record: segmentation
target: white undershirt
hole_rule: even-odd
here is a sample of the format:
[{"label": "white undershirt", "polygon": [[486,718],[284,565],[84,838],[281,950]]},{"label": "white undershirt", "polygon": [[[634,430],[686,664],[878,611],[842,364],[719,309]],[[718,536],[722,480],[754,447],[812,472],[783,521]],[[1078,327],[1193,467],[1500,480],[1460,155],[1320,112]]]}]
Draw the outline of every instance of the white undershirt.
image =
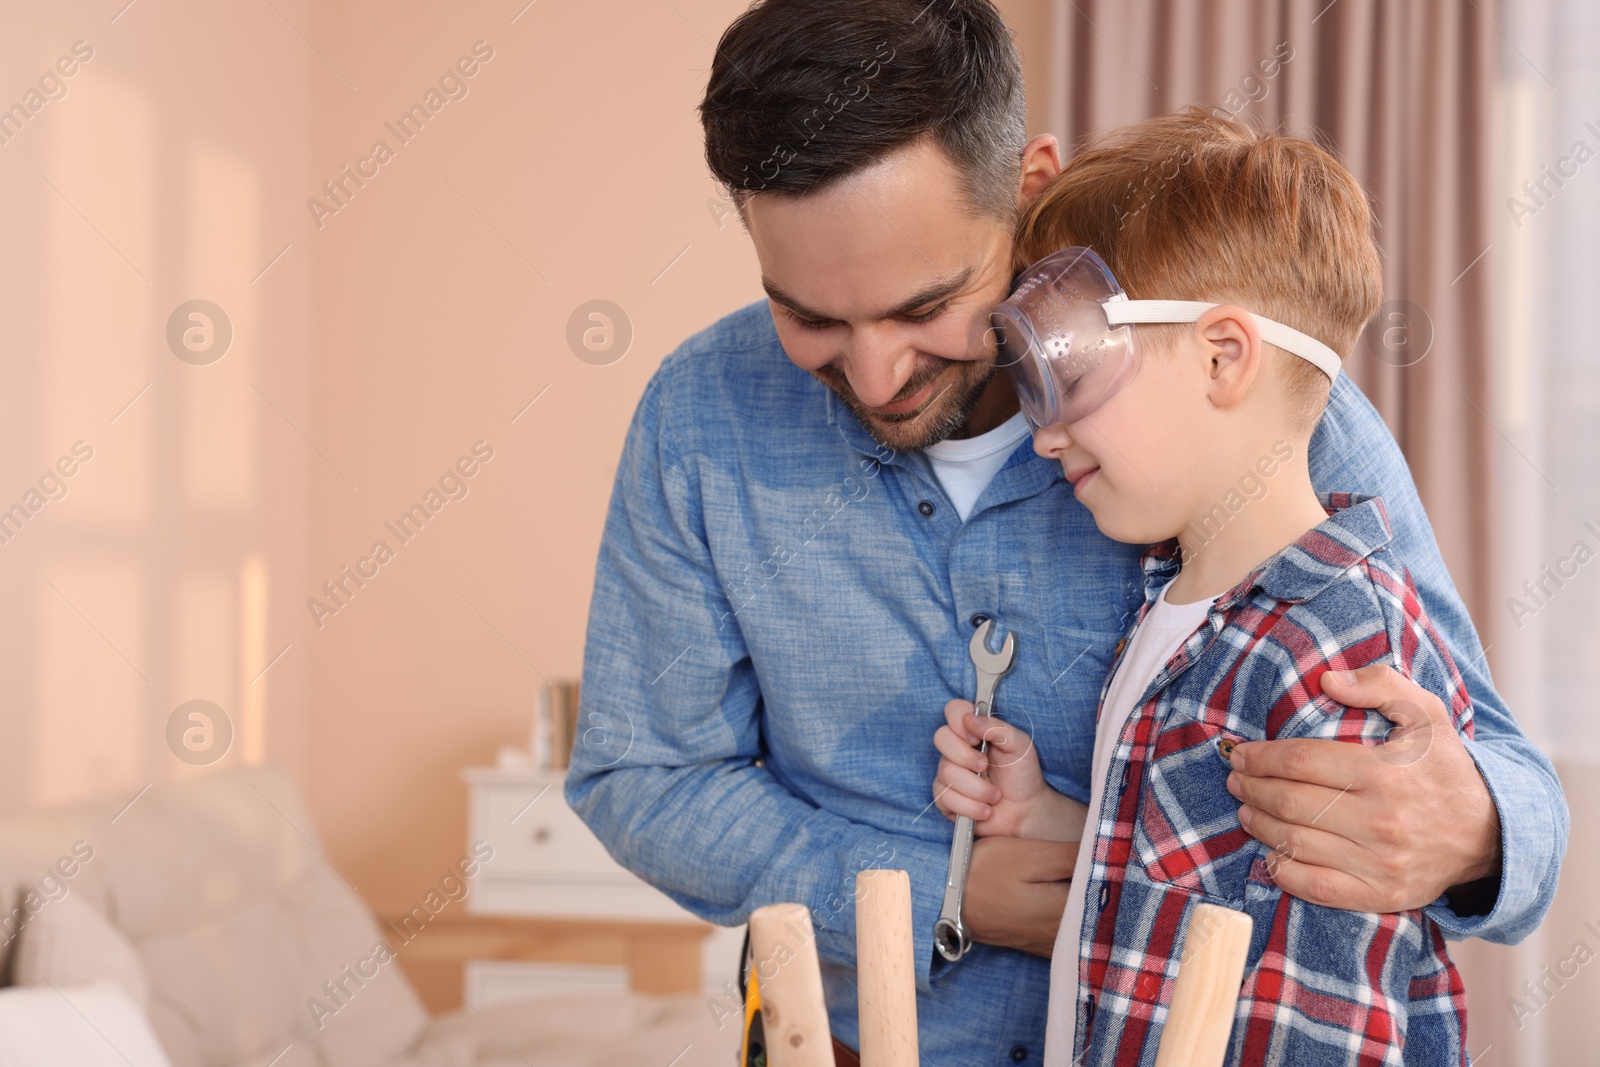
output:
[{"label": "white undershirt", "polygon": [[1118,738],[1138,701],[1170,658],[1204,621],[1216,598],[1178,605],[1166,601],[1167,585],[1135,631],[1107,691],[1096,732],[1092,763],[1089,820],[1079,847],[1068,898],[1052,956],[1044,1067],[1069,1067],[1075,1042],[1079,970],[1079,951],[1085,905],[1085,888],[1093,861],[1095,832],[1102,820],[1101,806],[1106,792],[1106,782]]},{"label": "white undershirt", "polygon": [[1029,436],[1031,431],[1025,417],[1020,412],[994,429],[972,438],[942,441],[923,449],[939,482],[964,523],[981,494],[1021,441]]}]

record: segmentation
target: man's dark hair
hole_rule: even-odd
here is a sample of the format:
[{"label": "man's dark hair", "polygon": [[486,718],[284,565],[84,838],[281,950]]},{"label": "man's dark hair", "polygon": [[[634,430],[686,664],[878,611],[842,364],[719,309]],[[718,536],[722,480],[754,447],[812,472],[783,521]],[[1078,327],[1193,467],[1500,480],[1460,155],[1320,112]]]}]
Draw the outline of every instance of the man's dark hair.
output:
[{"label": "man's dark hair", "polygon": [[758,0],[728,28],[719,42],[701,108],[709,168],[741,207],[748,197],[762,190],[803,196],[855,172],[922,137],[931,136],[958,168],[975,211],[1012,219],[1026,133],[1024,91],[1020,62],[1009,30],[990,0]]}]

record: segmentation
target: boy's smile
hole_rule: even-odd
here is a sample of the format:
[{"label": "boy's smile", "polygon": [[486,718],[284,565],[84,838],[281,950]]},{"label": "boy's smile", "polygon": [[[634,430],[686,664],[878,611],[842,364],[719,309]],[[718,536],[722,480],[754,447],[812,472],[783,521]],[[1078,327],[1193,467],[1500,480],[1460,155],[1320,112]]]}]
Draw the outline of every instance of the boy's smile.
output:
[{"label": "boy's smile", "polygon": [[1080,467],[1075,470],[1067,469],[1063,460],[1065,478],[1073,485],[1075,496],[1081,500],[1084,488],[1093,477],[1101,469],[1097,466]]}]

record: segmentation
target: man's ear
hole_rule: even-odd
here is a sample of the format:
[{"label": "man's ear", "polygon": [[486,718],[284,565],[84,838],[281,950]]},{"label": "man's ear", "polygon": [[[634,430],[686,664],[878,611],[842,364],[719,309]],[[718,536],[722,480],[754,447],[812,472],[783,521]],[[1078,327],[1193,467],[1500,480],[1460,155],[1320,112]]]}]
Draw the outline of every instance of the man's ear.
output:
[{"label": "man's ear", "polygon": [[1058,139],[1052,134],[1039,134],[1029,141],[1022,154],[1022,169],[1018,197],[1018,208],[1022,208],[1059,174],[1062,168]]},{"label": "man's ear", "polygon": [[1234,407],[1245,397],[1261,368],[1263,344],[1254,315],[1234,305],[1219,305],[1204,313],[1194,327],[1206,365],[1205,370],[1210,382],[1206,395],[1213,405],[1224,409]]}]

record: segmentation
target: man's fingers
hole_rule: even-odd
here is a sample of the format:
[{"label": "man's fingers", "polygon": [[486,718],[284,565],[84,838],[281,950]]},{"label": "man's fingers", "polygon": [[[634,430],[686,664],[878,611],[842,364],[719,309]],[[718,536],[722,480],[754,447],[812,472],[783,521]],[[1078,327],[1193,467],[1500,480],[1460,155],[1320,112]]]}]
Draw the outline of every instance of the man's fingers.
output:
[{"label": "man's fingers", "polygon": [[1375,665],[1353,672],[1324,672],[1320,685],[1329,698],[1348,708],[1377,709],[1394,724],[1382,745],[1361,745],[1329,740],[1299,739],[1247,743],[1234,747],[1228,789],[1250,809],[1241,820],[1258,840],[1283,851],[1271,853],[1279,885],[1290,894],[1320,905],[1388,913],[1425,906],[1449,887],[1493,875],[1499,863],[1500,822],[1486,786],[1443,701],[1388,667]]},{"label": "man's fingers", "polygon": [[1360,868],[1363,858],[1358,854],[1358,847],[1348,839],[1324,829],[1321,825],[1309,826],[1287,823],[1264,811],[1247,806],[1240,809],[1240,821],[1246,832],[1272,849],[1280,859],[1292,859],[1301,863],[1347,871]]},{"label": "man's fingers", "polygon": [[[1382,744],[1372,750],[1379,759],[1388,764],[1399,767],[1405,767],[1418,762],[1432,749],[1436,736],[1454,729],[1448,725],[1440,725],[1414,705],[1402,700],[1402,705],[1407,705],[1406,722],[1391,729]],[[1392,719],[1396,717],[1386,711]]]},{"label": "man's fingers", "polygon": [[[1227,780],[1228,791],[1243,803],[1283,823],[1309,827],[1315,826],[1341,836],[1348,836],[1350,814],[1340,808],[1340,801],[1347,799],[1348,787],[1316,785],[1282,778],[1260,778],[1235,772]],[[1340,748],[1357,748],[1344,743],[1325,742]]]},{"label": "man's fingers", "polygon": [[1230,759],[1234,771],[1242,777],[1275,778],[1339,789],[1362,786],[1365,773],[1371,769],[1372,752],[1369,747],[1346,742],[1322,739],[1285,739],[1242,743],[1235,746]]},{"label": "man's fingers", "polygon": [[1383,745],[1376,750],[1383,761],[1396,766],[1408,766],[1421,760],[1432,748],[1437,735],[1453,734],[1455,729],[1449,709],[1438,696],[1422,688],[1414,681],[1382,665],[1373,665],[1354,672],[1325,672],[1322,685],[1327,695],[1349,707],[1374,708],[1394,723]]},{"label": "man's fingers", "polygon": [[1359,879],[1335,869],[1302,862],[1294,858],[1273,853],[1267,860],[1268,871],[1283,890],[1291,895],[1314,904],[1347,910],[1381,912],[1388,910],[1373,888]]},{"label": "man's fingers", "polygon": [[[1352,670],[1329,669],[1320,675],[1323,691],[1340,702],[1352,707],[1376,707],[1378,703],[1395,695],[1394,682],[1403,678],[1387,664],[1375,663]],[[1370,703],[1351,702],[1346,696],[1377,698]]]},{"label": "man's fingers", "polygon": [[1326,671],[1321,676],[1322,691],[1329,697],[1348,707],[1376,709],[1400,727],[1416,726],[1425,720],[1454,729],[1448,709],[1440,698],[1385,664],[1372,664],[1354,671]]}]

